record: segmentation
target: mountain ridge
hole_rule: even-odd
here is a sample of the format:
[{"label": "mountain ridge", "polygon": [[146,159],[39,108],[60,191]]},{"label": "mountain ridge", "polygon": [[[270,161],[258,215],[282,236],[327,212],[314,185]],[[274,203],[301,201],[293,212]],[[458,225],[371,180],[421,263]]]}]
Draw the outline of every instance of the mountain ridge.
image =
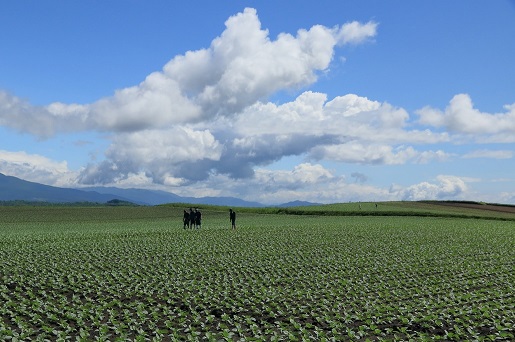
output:
[{"label": "mountain ridge", "polygon": [[17,201],[38,202],[61,203],[87,202],[100,203],[106,203],[113,200],[117,200],[129,202],[140,205],[156,205],[170,203],[180,203],[214,205],[241,207],[286,207],[302,205],[313,205],[313,203],[302,201],[296,201],[275,205],[266,205],[258,202],[248,201],[234,197],[183,197],[172,193],[159,190],[152,190],[133,188],[125,189],[113,187],[95,187],[73,188],[66,188],[51,186],[25,180],[12,176],[8,176],[0,173],[0,201]]},{"label": "mountain ridge", "polygon": [[0,173],[0,201],[18,201],[41,202],[58,203],[81,202],[92,202],[105,203],[114,199],[129,201],[121,196],[116,196],[91,192],[86,192],[71,188],[61,188],[28,181],[12,176],[7,176]]},{"label": "mountain ridge", "polygon": [[[85,191],[92,191],[100,193],[109,193],[129,198],[131,198],[135,203],[147,205],[156,205],[170,203],[180,203],[199,204],[218,205],[237,206],[260,207],[267,206],[258,202],[247,201],[234,197],[184,197],[172,193],[159,190],[150,190],[134,188],[125,189],[113,187],[85,187],[87,188],[80,188]],[[135,202],[137,201],[142,203]]]}]

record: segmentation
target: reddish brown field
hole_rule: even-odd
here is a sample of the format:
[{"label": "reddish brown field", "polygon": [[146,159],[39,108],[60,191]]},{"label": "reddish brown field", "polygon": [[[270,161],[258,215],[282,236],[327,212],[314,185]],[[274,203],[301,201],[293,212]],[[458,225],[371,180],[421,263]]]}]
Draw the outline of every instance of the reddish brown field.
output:
[{"label": "reddish brown field", "polygon": [[515,206],[511,205],[484,204],[477,203],[459,202],[431,202],[434,204],[438,205],[455,207],[472,209],[485,210],[499,212],[515,214]]}]

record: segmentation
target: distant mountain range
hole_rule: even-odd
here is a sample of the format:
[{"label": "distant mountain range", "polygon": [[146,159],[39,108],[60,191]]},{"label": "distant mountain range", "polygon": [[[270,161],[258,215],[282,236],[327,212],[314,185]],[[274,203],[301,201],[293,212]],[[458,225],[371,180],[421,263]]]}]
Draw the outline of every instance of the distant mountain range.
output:
[{"label": "distant mountain range", "polygon": [[250,207],[261,207],[266,205],[256,202],[252,202],[232,197],[184,197],[168,192],[156,190],[136,189],[137,188],[124,189],[112,187],[88,187],[80,189],[86,192],[90,192],[114,196],[117,198],[128,200],[134,203],[144,205],[155,205],[169,203],[207,204],[212,205]]},{"label": "distant mountain range", "polygon": [[128,199],[100,193],[83,191],[75,189],[54,187],[27,181],[14,177],[0,174],[0,201],[31,201],[57,203],[80,202],[91,202],[104,203],[113,199],[118,199],[127,201]]},{"label": "distant mountain range", "polygon": [[[27,181],[11,176],[7,176],[0,173],[0,201],[31,201],[55,203],[65,203],[84,202],[105,203],[109,201],[116,200],[126,201],[141,205],[156,205],[168,203],[177,203],[200,204],[242,207],[263,207],[267,205],[256,202],[247,201],[233,197],[184,197],[171,193],[163,191],[139,189],[124,189],[112,187],[92,187],[77,189],[55,187]],[[283,207],[316,205],[316,203],[305,202],[301,201],[295,201],[276,206]]]}]

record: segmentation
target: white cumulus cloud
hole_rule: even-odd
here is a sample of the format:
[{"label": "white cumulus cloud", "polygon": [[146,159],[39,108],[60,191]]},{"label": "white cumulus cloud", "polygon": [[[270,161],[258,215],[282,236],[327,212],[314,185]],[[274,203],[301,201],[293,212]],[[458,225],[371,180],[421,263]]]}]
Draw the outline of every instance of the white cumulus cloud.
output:
[{"label": "white cumulus cloud", "polygon": [[427,106],[417,111],[420,124],[436,127],[442,127],[450,131],[461,133],[481,135],[509,133],[507,134],[515,134],[515,104],[505,106],[506,113],[484,113],[475,108],[469,94],[458,94],[453,97],[444,112]]},{"label": "white cumulus cloud", "polygon": [[464,179],[459,177],[446,175],[438,175],[435,182],[422,182],[403,189],[400,189],[393,187],[391,191],[395,196],[405,200],[415,201],[420,200],[437,200],[462,199],[468,193],[468,187]]},{"label": "white cumulus cloud", "polygon": [[132,132],[200,121],[217,116],[232,116],[257,101],[265,98],[279,90],[301,87],[316,82],[319,72],[326,70],[333,58],[335,47],[340,44],[358,43],[376,35],[376,24],[372,22],[364,24],[354,22],[331,28],[319,25],[299,30],[296,35],[282,33],[275,39],[270,38],[267,30],[262,28],[255,9],[249,8],[227,19],[223,33],[214,39],[208,48],[188,52],[172,59],[160,70],[149,75],[140,84],[116,91],[114,95],[105,97],[91,104],[76,104],[52,103],[45,107],[37,107],[0,91],[0,124],[43,137],[47,137],[60,132],[91,130],[122,132]]},{"label": "white cumulus cloud", "polygon": [[[189,176],[194,177],[194,172],[188,173],[188,167],[194,170],[200,167],[193,164],[208,161],[215,161],[220,158],[223,147],[208,130],[198,131],[187,128],[173,128],[168,130],[151,130],[129,133],[119,134],[114,137],[111,145],[106,152],[106,160],[99,165],[90,165],[81,173],[80,182],[87,184],[103,184],[123,180],[132,175],[139,174],[144,171],[147,177],[151,178],[154,182],[162,184],[175,184],[182,183]],[[210,170],[202,167],[202,173]],[[185,173],[183,177],[179,176],[181,173]]]}]

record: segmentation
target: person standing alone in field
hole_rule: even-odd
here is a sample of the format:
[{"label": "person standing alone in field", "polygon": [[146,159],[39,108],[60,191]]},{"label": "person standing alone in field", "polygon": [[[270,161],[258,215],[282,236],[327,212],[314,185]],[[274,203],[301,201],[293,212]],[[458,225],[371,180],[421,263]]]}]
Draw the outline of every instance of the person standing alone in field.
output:
[{"label": "person standing alone in field", "polygon": [[229,209],[230,215],[231,227],[232,229],[236,229],[235,221],[236,219],[236,212],[231,209]]}]

